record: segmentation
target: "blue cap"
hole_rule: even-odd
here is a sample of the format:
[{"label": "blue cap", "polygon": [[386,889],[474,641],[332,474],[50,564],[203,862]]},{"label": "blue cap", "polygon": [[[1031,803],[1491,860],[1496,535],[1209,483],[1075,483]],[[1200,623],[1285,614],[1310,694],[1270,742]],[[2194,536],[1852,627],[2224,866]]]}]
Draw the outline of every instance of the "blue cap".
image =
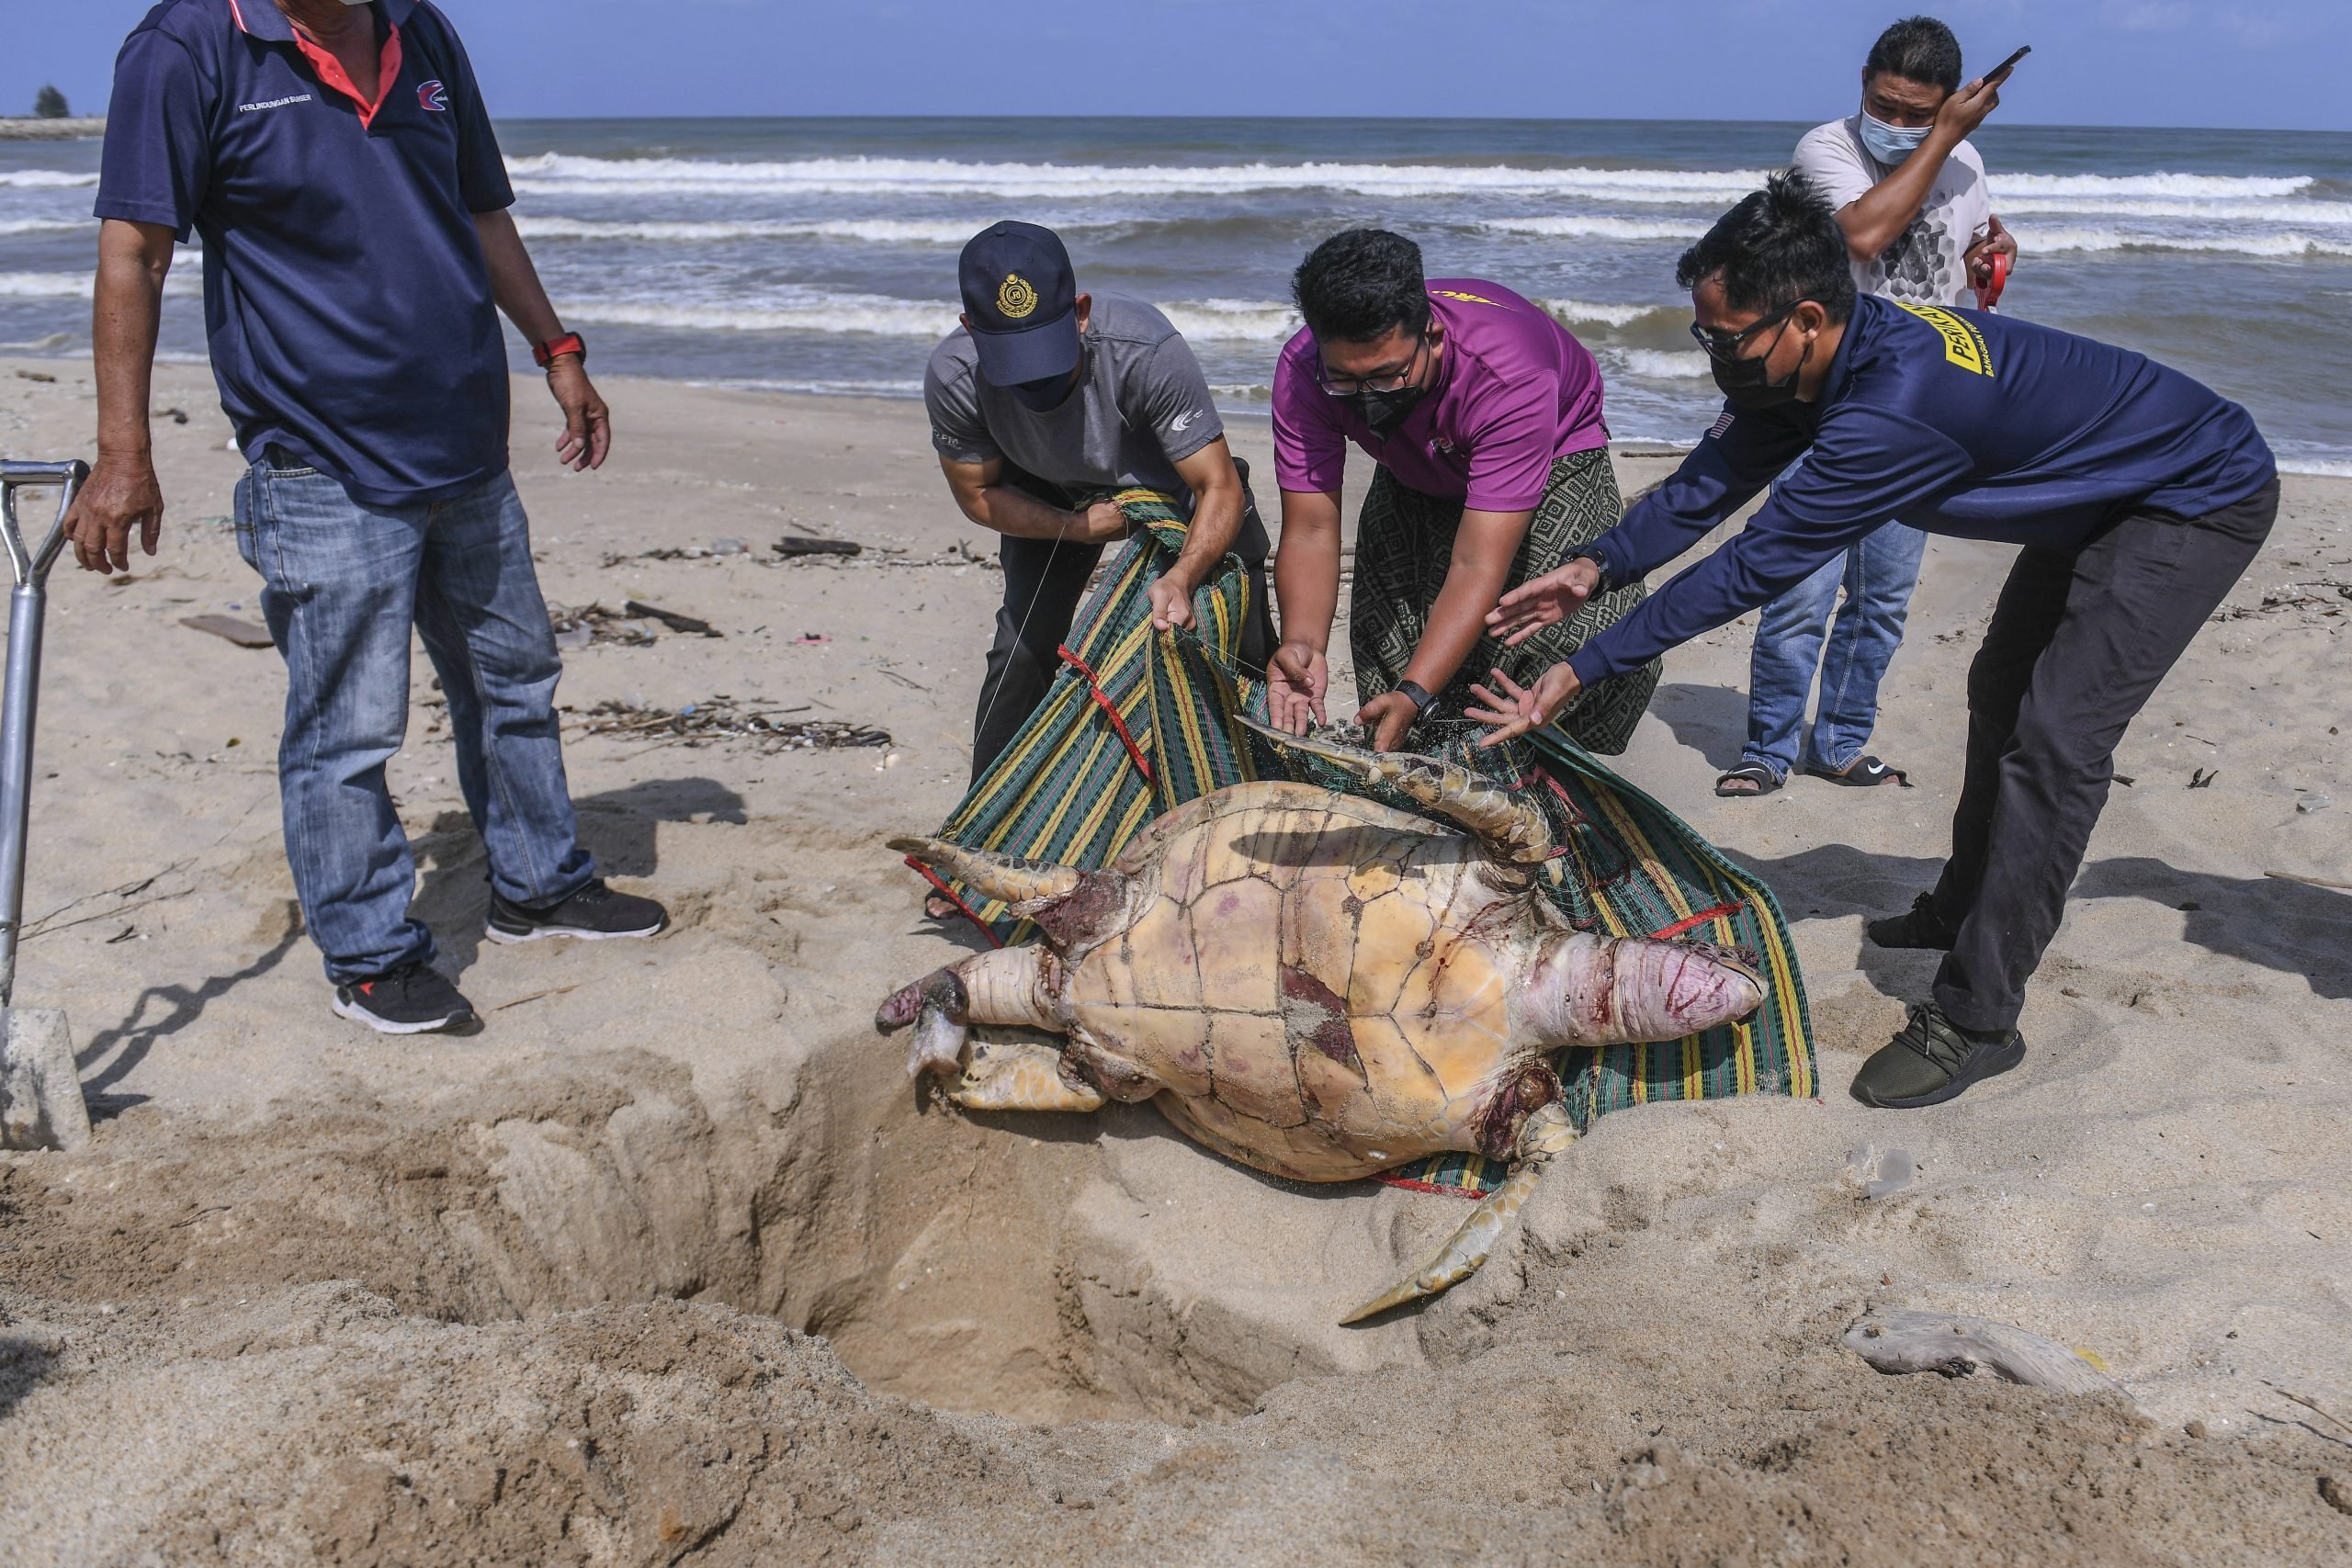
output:
[{"label": "blue cap", "polygon": [[959,286],[982,377],[996,386],[1008,386],[1068,375],[1079,362],[1075,282],[1067,250],[1054,231],[1034,224],[1007,220],[991,226],[967,243],[959,260]]}]

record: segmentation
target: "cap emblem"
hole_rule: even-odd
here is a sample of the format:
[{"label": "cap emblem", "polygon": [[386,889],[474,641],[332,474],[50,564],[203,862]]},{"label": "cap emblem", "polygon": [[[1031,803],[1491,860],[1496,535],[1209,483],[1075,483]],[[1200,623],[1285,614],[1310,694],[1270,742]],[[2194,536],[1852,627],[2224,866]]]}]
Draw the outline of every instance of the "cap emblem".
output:
[{"label": "cap emblem", "polygon": [[1019,321],[1032,314],[1039,303],[1039,297],[1034,287],[1016,272],[1006,276],[997,293],[996,301],[1000,312],[1009,320]]}]

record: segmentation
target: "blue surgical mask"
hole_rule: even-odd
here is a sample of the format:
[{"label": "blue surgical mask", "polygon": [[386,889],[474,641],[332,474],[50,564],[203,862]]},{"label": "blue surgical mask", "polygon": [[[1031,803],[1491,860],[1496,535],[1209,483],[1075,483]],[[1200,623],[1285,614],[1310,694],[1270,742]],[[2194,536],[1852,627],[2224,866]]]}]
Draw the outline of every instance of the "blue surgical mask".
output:
[{"label": "blue surgical mask", "polygon": [[1882,164],[1892,166],[1900,164],[1923,143],[1932,127],[1902,128],[1890,125],[1877,119],[1865,110],[1860,115],[1860,136],[1870,155]]}]

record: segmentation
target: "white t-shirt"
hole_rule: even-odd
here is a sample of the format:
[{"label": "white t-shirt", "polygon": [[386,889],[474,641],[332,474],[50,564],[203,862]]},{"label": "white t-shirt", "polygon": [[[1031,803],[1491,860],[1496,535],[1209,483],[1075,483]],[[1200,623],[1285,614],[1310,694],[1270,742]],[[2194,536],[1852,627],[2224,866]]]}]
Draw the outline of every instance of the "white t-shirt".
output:
[{"label": "white t-shirt", "polygon": [[[1973,145],[1963,140],[1946,159],[1916,220],[1873,261],[1852,263],[1858,290],[1891,299],[1944,306],[1973,306],[1974,297],[1965,264],[1966,252],[1987,231],[1991,211],[1984,165]],[[1800,139],[1793,164],[1838,209],[1849,205],[1895,171],[1872,158],[1860,140],[1858,116],[1819,126]]]}]

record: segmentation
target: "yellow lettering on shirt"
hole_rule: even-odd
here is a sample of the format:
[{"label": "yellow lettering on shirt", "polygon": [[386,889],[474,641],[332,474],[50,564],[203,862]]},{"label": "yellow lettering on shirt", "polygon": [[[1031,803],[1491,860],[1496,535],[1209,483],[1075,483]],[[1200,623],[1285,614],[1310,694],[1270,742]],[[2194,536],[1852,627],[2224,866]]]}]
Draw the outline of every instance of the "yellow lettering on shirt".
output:
[{"label": "yellow lettering on shirt", "polygon": [[1447,289],[1430,289],[1432,295],[1459,302],[1479,304],[1499,309],[1508,309],[1500,303],[1471,293]]},{"label": "yellow lettering on shirt", "polygon": [[1944,309],[1893,300],[1900,308],[1930,325],[1942,339],[1947,362],[1969,372],[1990,378],[1994,373],[1987,343],[1979,330],[1965,320]]}]

